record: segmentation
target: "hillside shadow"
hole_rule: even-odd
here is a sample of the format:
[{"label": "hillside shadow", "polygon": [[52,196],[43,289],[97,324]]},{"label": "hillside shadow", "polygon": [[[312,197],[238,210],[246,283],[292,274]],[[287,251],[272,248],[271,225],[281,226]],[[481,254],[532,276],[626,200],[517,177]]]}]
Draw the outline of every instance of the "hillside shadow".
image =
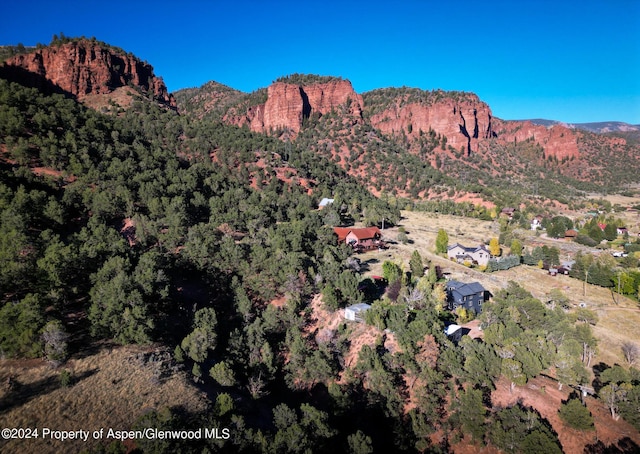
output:
[{"label": "hillside shadow", "polygon": [[29,71],[23,68],[16,66],[7,65],[5,66],[0,66],[0,78],[8,80],[10,82],[14,82],[26,87],[39,89],[38,90],[45,94],[62,94],[69,97],[74,97],[72,93],[62,89],[61,87],[47,79],[43,76]]},{"label": "hillside shadow", "polygon": [[[24,384],[14,381],[4,398],[0,402],[0,414],[3,414],[16,407],[18,407],[40,396],[54,391],[62,387],[59,375],[54,375],[28,384]],[[71,385],[74,385],[83,380],[95,374],[99,370],[93,369],[76,376],[74,375],[71,380]]]},{"label": "hillside shadow", "polygon": [[600,439],[596,443],[585,446],[584,453],[587,454],[636,454],[640,452],[640,448],[630,437],[624,437],[609,445],[605,445]]}]

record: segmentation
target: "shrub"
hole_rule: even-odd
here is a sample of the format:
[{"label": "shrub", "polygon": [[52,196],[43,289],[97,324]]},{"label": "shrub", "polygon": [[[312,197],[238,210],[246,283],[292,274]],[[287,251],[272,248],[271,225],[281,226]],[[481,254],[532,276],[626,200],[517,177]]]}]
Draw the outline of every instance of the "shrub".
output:
[{"label": "shrub", "polygon": [[67,335],[61,322],[57,320],[53,320],[48,322],[43,329],[42,335],[42,339],[44,343],[44,347],[45,355],[49,361],[62,362],[67,358]]},{"label": "shrub", "polygon": [[227,364],[226,362],[219,362],[213,366],[210,370],[209,375],[213,379],[218,383],[223,386],[234,386],[236,382],[234,374],[231,368]]},{"label": "shrub", "polygon": [[580,234],[575,238],[575,242],[586,246],[593,247],[595,246],[599,243],[590,237],[586,235]]},{"label": "shrub", "polygon": [[593,418],[588,408],[577,399],[572,399],[562,405],[559,411],[559,416],[566,424],[575,429],[582,430],[594,430],[594,423]]},{"label": "shrub", "polygon": [[64,388],[70,387],[73,381],[73,377],[72,373],[68,370],[64,369],[60,372],[59,377],[59,382],[61,387]]},{"label": "shrub", "polygon": [[175,349],[174,350],[174,358],[176,362],[180,363],[184,362],[184,352],[180,345],[176,345]]},{"label": "shrub", "polygon": [[516,255],[508,255],[499,259],[490,259],[486,268],[488,272],[492,272],[502,270],[507,270],[520,265],[520,257]]}]

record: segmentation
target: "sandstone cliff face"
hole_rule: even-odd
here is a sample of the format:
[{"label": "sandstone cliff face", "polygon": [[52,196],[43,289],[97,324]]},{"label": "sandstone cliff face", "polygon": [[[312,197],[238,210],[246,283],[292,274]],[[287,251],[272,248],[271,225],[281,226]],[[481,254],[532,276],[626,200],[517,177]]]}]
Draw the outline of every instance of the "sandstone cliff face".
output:
[{"label": "sandstone cliff face", "polygon": [[132,84],[152,93],[155,100],[175,108],[175,99],[169,94],[163,81],[155,76],[150,65],[142,62],[132,55],[120,53],[99,43],[88,40],[80,40],[36,50],[32,53],[14,56],[6,61],[1,69],[3,76],[9,79],[45,90],[61,92],[71,95],[81,100],[89,95],[110,93],[117,88]]},{"label": "sandstone cliff face", "polygon": [[572,158],[578,158],[580,154],[578,146],[578,133],[574,130],[561,125],[554,125],[549,128],[541,125],[536,125],[529,121],[508,121],[496,120],[495,123],[498,136],[504,142],[522,142],[529,139],[532,139],[544,148],[545,157],[554,157],[559,161]]},{"label": "sandstone cliff face", "polygon": [[578,133],[571,129],[561,125],[555,125],[549,128],[526,121],[504,121],[493,117],[490,107],[473,95],[468,95],[462,100],[444,98],[431,104],[413,103],[403,104],[401,99],[396,100],[395,104],[371,117],[372,125],[388,135],[403,132],[411,139],[416,137],[421,129],[424,133],[430,129],[447,137],[447,144],[457,150],[464,149],[468,154],[479,151],[479,145],[489,139],[494,139],[505,143],[522,142],[531,138],[545,149],[545,157],[554,157],[560,160],[579,157],[578,140]]},{"label": "sandstone cliff face", "polygon": [[371,121],[373,126],[388,134],[392,134],[404,131],[410,138],[418,136],[420,129],[424,132],[432,130],[439,134],[447,137],[447,144],[458,150],[463,148],[467,154],[477,151],[479,141],[494,137],[492,112],[488,105],[474,96],[468,96],[466,100],[444,99],[432,104],[410,103],[402,106],[399,99],[392,107],[372,116]]},{"label": "sandstone cliff face", "polygon": [[340,110],[342,114],[350,118],[355,123],[362,120],[362,97],[356,94],[350,82],[345,80],[338,80],[329,82],[306,85],[300,85],[282,82],[277,82],[268,87],[267,94],[267,101],[263,104],[248,108],[246,112],[232,112],[225,116],[225,120],[233,124],[243,125],[248,124],[251,130],[258,132],[267,132],[286,129],[294,136],[299,132],[304,120],[313,115],[322,116],[334,110]]}]

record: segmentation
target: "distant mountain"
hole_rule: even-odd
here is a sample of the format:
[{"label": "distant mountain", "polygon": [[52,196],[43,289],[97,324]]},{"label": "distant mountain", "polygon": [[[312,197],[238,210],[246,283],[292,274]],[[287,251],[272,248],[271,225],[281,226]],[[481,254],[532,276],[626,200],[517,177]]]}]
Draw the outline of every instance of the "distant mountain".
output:
[{"label": "distant mountain", "polygon": [[633,125],[623,122],[613,121],[581,123],[565,123],[554,120],[538,119],[532,119],[531,122],[537,125],[541,125],[547,127],[555,125],[562,125],[566,127],[579,129],[595,133],[627,132],[640,131],[640,125]]}]

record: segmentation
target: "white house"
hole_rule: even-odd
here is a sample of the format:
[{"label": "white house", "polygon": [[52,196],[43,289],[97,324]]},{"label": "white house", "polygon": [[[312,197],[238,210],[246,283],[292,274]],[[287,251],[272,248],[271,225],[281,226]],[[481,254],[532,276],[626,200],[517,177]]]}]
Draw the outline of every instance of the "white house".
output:
[{"label": "white house", "polygon": [[532,219],[530,226],[532,231],[539,230],[537,229],[542,229],[542,221],[543,217],[538,215]]},{"label": "white house", "polygon": [[482,244],[476,247],[466,247],[457,243],[456,243],[448,247],[447,253],[449,259],[456,260],[459,264],[467,261],[474,263],[480,266],[487,265],[491,255],[489,251],[484,244]]}]

